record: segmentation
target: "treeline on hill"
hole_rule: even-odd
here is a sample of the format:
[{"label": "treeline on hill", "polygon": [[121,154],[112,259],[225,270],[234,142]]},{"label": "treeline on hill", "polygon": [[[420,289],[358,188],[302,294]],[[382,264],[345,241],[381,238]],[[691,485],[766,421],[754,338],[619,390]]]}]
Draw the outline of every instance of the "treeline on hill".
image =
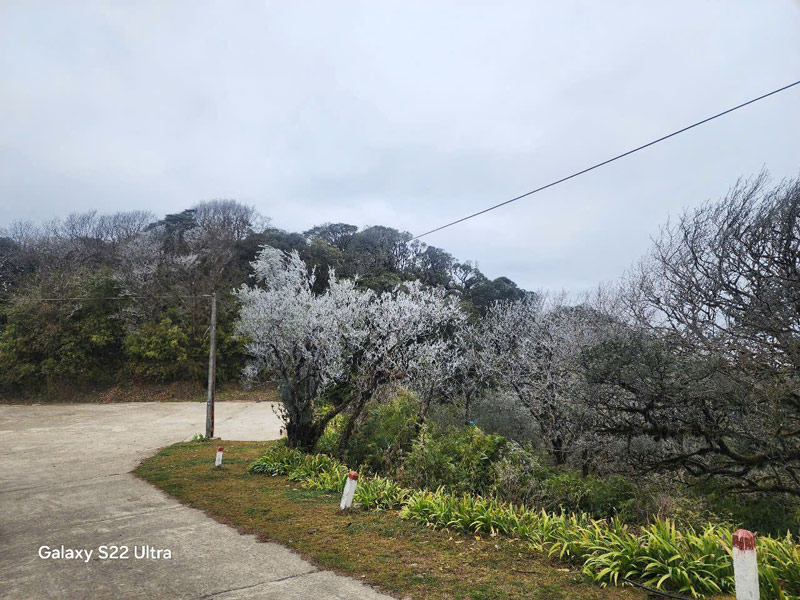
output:
[{"label": "treeline on hill", "polygon": [[134,211],[105,215],[88,212],[41,224],[18,221],[0,232],[0,392],[6,395],[46,397],[76,389],[95,389],[127,382],[205,381],[208,355],[209,294],[216,291],[219,299],[217,379],[221,382],[238,381],[244,364],[243,346],[232,334],[238,307],[232,291],[252,277],[251,263],[263,245],[298,253],[315,275],[314,292],[324,291],[332,268],[341,277],[359,276],[359,287],[383,290],[414,279],[460,293],[469,311],[484,312],[494,301],[519,299],[525,293],[506,277],[489,280],[474,265],[459,262],[442,249],[410,241],[411,235],[381,225],[362,230],[347,224],[323,224],[303,233],[291,233],[273,227],[253,209],[231,200],[214,200],[157,221],[151,213]]}]

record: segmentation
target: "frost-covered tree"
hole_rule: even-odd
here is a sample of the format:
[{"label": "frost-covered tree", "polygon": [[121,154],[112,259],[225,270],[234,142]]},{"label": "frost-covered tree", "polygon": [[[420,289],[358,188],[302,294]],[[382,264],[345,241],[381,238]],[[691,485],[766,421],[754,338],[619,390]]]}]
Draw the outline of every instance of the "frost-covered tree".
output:
[{"label": "frost-covered tree", "polygon": [[312,450],[331,418],[346,410],[350,411],[349,431],[376,389],[384,384],[405,378],[420,355],[433,344],[437,343],[464,319],[456,300],[442,290],[425,288],[416,281],[382,294],[357,288],[354,280],[340,279],[331,271],[327,290],[320,294],[313,293],[314,277],[296,252],[286,253],[266,245],[252,265],[258,285],[241,287],[237,293],[241,308],[237,331],[247,342],[247,351],[251,358],[247,370],[251,376],[266,370],[279,382],[289,445]]},{"label": "frost-covered tree", "polygon": [[586,306],[568,306],[563,299],[532,295],[524,300],[510,303],[497,303],[490,308],[482,324],[482,363],[502,386],[513,391],[522,405],[528,409],[541,434],[541,444],[553,457],[558,464],[564,463],[571,453],[580,450],[580,441],[590,429],[591,409],[582,401],[580,357],[583,352],[597,343],[600,338],[604,317]]},{"label": "frost-covered tree", "polygon": [[451,403],[463,408],[464,424],[471,424],[471,410],[474,402],[495,385],[498,379],[491,363],[487,361],[484,350],[485,338],[485,331],[480,322],[476,323],[464,322],[448,337],[426,347],[418,353],[412,367],[410,388],[417,393],[422,401],[422,416],[423,420],[434,401]]}]

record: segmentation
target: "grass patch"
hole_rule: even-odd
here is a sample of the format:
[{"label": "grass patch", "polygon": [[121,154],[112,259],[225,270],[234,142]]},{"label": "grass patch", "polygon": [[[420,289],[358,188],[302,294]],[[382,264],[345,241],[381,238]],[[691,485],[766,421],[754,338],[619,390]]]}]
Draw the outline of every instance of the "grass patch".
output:
[{"label": "grass patch", "polygon": [[306,488],[283,477],[269,477],[247,474],[247,465],[263,455],[270,442],[226,442],[224,470],[213,468],[216,443],[181,443],[170,447],[139,465],[136,474],[191,506],[204,510],[207,514],[244,532],[291,547],[319,566],[353,576],[396,596],[423,599],[549,599],[601,600],[646,598],[645,593],[625,588],[604,588],[585,582],[579,571],[530,551],[528,544],[516,540],[487,536],[464,536],[437,530],[399,519],[396,511],[367,512],[359,511],[339,512],[339,495]]}]

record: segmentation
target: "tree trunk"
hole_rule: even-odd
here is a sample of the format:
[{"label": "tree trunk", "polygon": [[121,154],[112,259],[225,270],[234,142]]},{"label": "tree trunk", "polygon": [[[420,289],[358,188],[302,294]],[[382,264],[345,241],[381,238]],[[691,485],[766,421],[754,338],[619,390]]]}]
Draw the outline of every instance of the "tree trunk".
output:
[{"label": "tree trunk", "polygon": [[287,436],[287,442],[289,447],[300,449],[310,453],[314,451],[321,436],[324,428],[320,427],[319,423],[311,422],[294,422],[290,419],[286,426]]},{"label": "tree trunk", "polygon": [[558,436],[551,440],[552,450],[553,455],[555,464],[560,466],[566,464],[566,457],[567,453],[563,446],[563,441],[560,436]]},{"label": "tree trunk", "polygon": [[338,446],[338,450],[341,455],[343,455],[346,449],[347,445],[355,430],[355,426],[358,419],[361,415],[365,407],[368,396],[362,395],[352,412],[345,428],[340,435]]}]

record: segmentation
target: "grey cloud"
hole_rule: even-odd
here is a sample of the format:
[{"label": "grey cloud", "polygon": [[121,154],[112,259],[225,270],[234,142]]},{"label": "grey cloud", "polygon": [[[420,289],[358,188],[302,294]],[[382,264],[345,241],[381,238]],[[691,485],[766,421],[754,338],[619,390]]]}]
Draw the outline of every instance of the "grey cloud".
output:
[{"label": "grey cloud", "polygon": [[[233,197],[255,205],[281,227],[298,231],[325,220],[388,225],[418,233],[530,189],[792,80],[800,71],[798,3],[707,2],[631,3],[374,3],[282,2],[198,3],[177,1],[127,3],[5,2],[0,13],[0,223],[20,218],[46,219],[75,210],[149,209],[162,215],[212,197]],[[527,200],[426,238],[463,259],[477,260],[489,276],[509,275],[524,286],[582,289],[617,276],[640,254],[669,214],[722,194],[740,176],[768,167],[776,178],[797,175],[800,164],[800,90],[794,90]]]}]

